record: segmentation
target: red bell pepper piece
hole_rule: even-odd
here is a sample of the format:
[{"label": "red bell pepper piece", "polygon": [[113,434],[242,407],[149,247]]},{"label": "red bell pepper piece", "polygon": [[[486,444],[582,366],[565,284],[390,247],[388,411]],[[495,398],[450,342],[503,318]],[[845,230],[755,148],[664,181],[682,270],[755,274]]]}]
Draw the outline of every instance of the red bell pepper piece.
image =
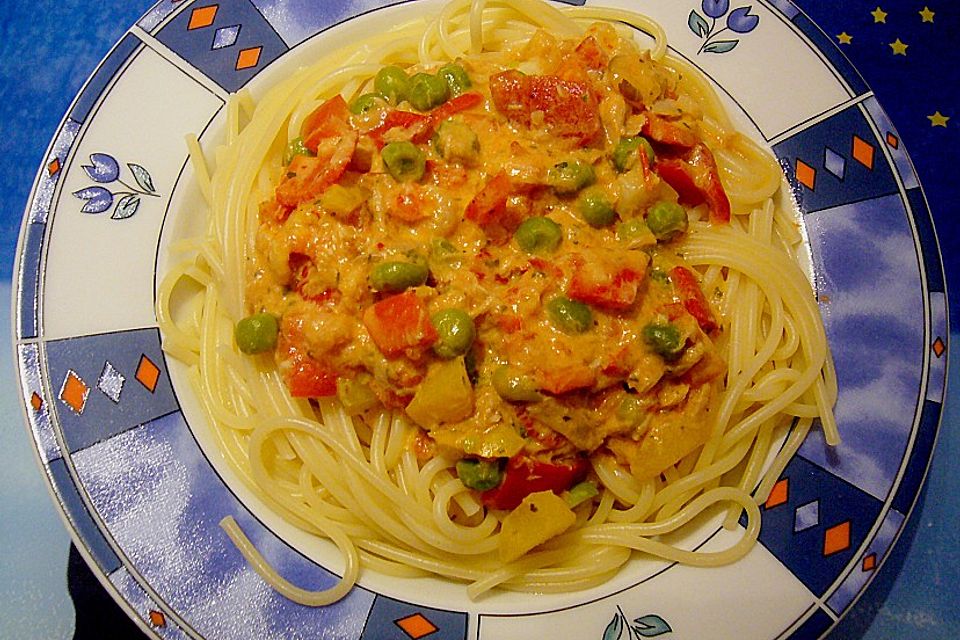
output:
[{"label": "red bell pepper piece", "polygon": [[589,84],[549,75],[529,76],[514,69],[496,74],[490,78],[491,97],[497,109],[512,122],[530,126],[533,112],[542,112],[544,123],[551,132],[561,137],[574,139],[579,145],[586,145],[593,141],[601,131],[598,104]]},{"label": "red bell pepper piece", "polygon": [[293,341],[298,331],[294,324],[286,327],[292,334],[285,333],[281,334],[281,344],[277,349],[288,354],[279,364],[279,369],[292,396],[297,397],[322,397],[335,395],[337,391],[336,387],[337,373],[333,368],[310,356]]},{"label": "red bell pepper piece", "polygon": [[508,461],[503,480],[498,487],[486,491],[481,494],[482,501],[488,508],[509,510],[516,508],[525,497],[532,493],[549,490],[558,493],[567,489],[584,478],[589,468],[589,462],[583,458],[578,458],[567,464],[556,464],[538,461],[519,453]]},{"label": "red bell pepper piece", "polygon": [[357,131],[347,130],[337,137],[321,139],[316,148],[317,157],[296,155],[291,162],[284,177],[276,189],[276,201],[285,207],[295,207],[301,202],[316,198],[328,187],[336,183],[343,175],[353,155],[358,139]]},{"label": "red bell pepper piece", "polygon": [[482,94],[475,92],[467,92],[450,99],[438,107],[430,113],[430,118],[435,126],[456,114],[482,104],[484,100]]},{"label": "red bell pepper piece", "polygon": [[370,131],[368,135],[375,141],[377,145],[382,147],[384,143],[383,139],[386,133],[394,129],[401,129],[406,131],[411,141],[415,143],[425,142],[430,137],[433,127],[430,116],[418,113],[400,110],[392,110],[386,114],[382,123]]},{"label": "red bell pepper piece", "polygon": [[460,112],[476,106],[483,102],[483,96],[478,93],[472,92],[463,94],[449,100],[428,114],[399,110],[389,111],[384,118],[383,122],[369,132],[370,137],[381,147],[384,143],[383,138],[387,132],[393,129],[402,129],[406,131],[410,141],[419,144],[429,140],[436,126],[444,120]]},{"label": "red bell pepper piece", "polygon": [[286,375],[287,384],[293,397],[323,397],[337,395],[337,375],[334,371],[308,356],[300,354],[299,357],[295,357],[292,363],[292,367]]},{"label": "red bell pepper piece", "polygon": [[704,202],[705,198],[693,179],[692,172],[685,162],[679,158],[658,158],[655,167],[655,173],[672,187],[678,194],[680,203],[691,206],[695,206]]},{"label": "red bell pepper piece", "polygon": [[730,221],[731,209],[729,200],[723,188],[713,154],[704,144],[700,143],[684,154],[676,157],[658,157],[655,167],[656,173],[678,193],[681,204],[693,206],[706,202],[709,209],[709,218],[712,223],[726,223]]},{"label": "red bell pepper piece", "polygon": [[677,266],[670,270],[669,274],[675,290],[687,312],[695,318],[703,331],[710,334],[718,325],[715,316],[693,272],[682,266]]},{"label": "red bell pepper piece", "polygon": [[279,204],[288,208],[295,207],[301,202],[315,198],[342,177],[353,155],[359,136],[350,126],[349,119],[350,114],[346,103],[342,97],[337,95],[323,103],[307,116],[301,128],[304,146],[314,153],[316,157],[301,155],[294,157],[276,190],[276,199]]},{"label": "red bell pepper piece", "polygon": [[436,329],[430,320],[426,306],[413,290],[408,290],[402,293],[391,296],[367,308],[363,315],[363,322],[375,344],[382,353],[389,358],[399,356],[409,349],[418,349],[430,346],[437,340],[438,336]]},{"label": "red bell pepper piece", "polygon": [[350,130],[349,121],[350,111],[342,96],[337,95],[323,103],[306,117],[301,128],[301,134],[303,138],[305,147],[316,154],[319,141],[325,138],[338,137]]},{"label": "red bell pepper piece", "polygon": [[702,162],[707,168],[700,173],[699,185],[704,194],[705,199],[710,211],[709,218],[712,223],[728,223],[731,215],[731,206],[727,195],[720,180],[715,160],[711,152],[706,147],[702,145]]}]

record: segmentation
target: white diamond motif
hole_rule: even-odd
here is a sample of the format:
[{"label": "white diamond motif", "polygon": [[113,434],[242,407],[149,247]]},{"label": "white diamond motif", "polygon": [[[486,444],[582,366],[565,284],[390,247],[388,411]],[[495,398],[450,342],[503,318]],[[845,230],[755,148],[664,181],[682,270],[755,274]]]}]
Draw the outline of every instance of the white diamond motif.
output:
[{"label": "white diamond motif", "polygon": [[815,500],[798,507],[795,511],[794,533],[800,532],[819,525],[819,501]]},{"label": "white diamond motif", "polygon": [[824,166],[829,172],[839,179],[843,179],[845,171],[845,158],[828,147],[825,149]]},{"label": "white diamond motif", "polygon": [[217,29],[214,35],[213,43],[211,48],[215,50],[232,46],[236,43],[240,31],[241,25],[238,24]]},{"label": "white diamond motif", "polygon": [[125,381],[125,377],[107,360],[99,377],[97,385],[98,389],[115,403],[119,403],[122,390]]}]

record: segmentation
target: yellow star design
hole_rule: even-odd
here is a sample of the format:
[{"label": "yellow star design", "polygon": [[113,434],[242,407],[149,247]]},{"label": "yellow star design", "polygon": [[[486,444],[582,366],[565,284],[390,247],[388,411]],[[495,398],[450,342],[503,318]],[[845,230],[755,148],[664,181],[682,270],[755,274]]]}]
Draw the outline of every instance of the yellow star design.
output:
[{"label": "yellow star design", "polygon": [[924,9],[918,12],[922,18],[922,22],[926,22],[933,23],[934,21],[934,17],[935,13],[926,6],[925,5]]},{"label": "yellow star design", "polygon": [[878,6],[874,11],[870,12],[874,19],[874,23],[885,23],[886,16],[889,15],[885,12]]},{"label": "yellow star design", "polygon": [[906,56],[906,50],[909,45],[904,43],[898,38],[893,42],[889,44],[893,52],[893,55],[901,55]]},{"label": "yellow star design", "polygon": [[931,121],[931,126],[936,127],[936,126],[945,127],[947,126],[947,121],[951,118],[942,114],[937,110],[934,114],[926,117]]},{"label": "yellow star design", "polygon": [[852,36],[843,31],[842,33],[836,36],[840,44],[851,44],[852,40]]}]

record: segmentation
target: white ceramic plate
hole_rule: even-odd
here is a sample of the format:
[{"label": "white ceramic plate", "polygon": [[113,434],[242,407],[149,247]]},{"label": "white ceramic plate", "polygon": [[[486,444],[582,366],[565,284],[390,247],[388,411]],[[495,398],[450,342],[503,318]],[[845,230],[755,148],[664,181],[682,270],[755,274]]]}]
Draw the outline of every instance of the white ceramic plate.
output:
[{"label": "white ceramic plate", "polygon": [[[609,583],[590,591],[556,596],[497,594],[473,604],[459,586],[435,580],[395,580],[367,573],[347,599],[326,608],[301,607],[277,595],[247,566],[217,525],[222,516],[232,515],[284,576],[307,588],[331,584],[340,562],[333,548],[286,525],[246,492],[212,445],[178,365],[162,355],[154,310],[157,276],[166,267],[166,243],[196,227],[202,207],[187,161],[183,135],[196,131],[207,146],[221,136],[227,94],[247,85],[255,95],[316,53],[437,6],[434,2],[266,0],[161,1],[128,32],[86,82],[51,144],[24,218],[18,252],[15,341],[25,413],[51,487],[79,546],[117,599],[156,637],[247,638],[474,638],[567,637],[627,640],[652,637],[761,639],[822,637],[852,607],[883,563],[913,509],[933,450],[943,400],[947,333],[943,272],[925,199],[899,136],[861,78],[823,33],[786,0],[763,2],[612,0],[604,4],[644,11],[665,25],[672,48],[713,78],[739,125],[774,150],[786,172],[809,242],[812,273],[838,370],[841,395],[836,409],[844,444],[831,451],[815,431],[784,473],[764,508],[760,543],[745,559],[727,567],[703,570],[638,559]],[[688,546],[723,546],[727,534],[708,522],[683,540]]]}]

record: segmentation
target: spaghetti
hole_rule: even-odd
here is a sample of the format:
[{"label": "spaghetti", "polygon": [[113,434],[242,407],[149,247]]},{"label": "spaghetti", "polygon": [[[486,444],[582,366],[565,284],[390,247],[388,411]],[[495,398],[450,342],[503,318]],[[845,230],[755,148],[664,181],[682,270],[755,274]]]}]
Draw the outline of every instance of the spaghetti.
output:
[{"label": "spaghetti", "polygon": [[[641,15],[598,7],[560,9],[537,2],[452,1],[431,21],[415,21],[333,53],[279,82],[255,104],[243,93],[228,104],[227,145],[217,150],[211,174],[196,138],[187,141],[201,191],[210,203],[208,234],[174,248],[189,255],[166,274],[158,293],[158,316],[167,352],[182,360],[226,458],[252,490],[293,525],[334,542],[346,559],[343,580],[326,592],[304,592],[271,570],[230,518],[223,528],[261,575],[294,601],[320,606],[344,597],[363,568],[403,576],[432,574],[466,582],[472,598],[494,588],[541,592],[580,590],[609,580],[635,552],[704,567],[730,563],[748,552],[759,534],[759,504],[817,419],[831,445],[838,440],[831,409],[838,390],[813,293],[795,254],[802,238],[786,212],[774,204],[782,176],[768,153],[734,129],[705,78],[687,63],[668,56],[661,27]],[[739,542],[720,552],[693,552],[668,544],[663,537],[716,507],[727,507],[729,529],[747,515]],[[235,336],[236,326],[251,311],[282,319],[273,342]],[[416,71],[425,89],[392,92],[384,68],[406,83]],[[648,50],[639,49],[627,24],[653,38]],[[436,331],[454,322],[453,339]]]}]

